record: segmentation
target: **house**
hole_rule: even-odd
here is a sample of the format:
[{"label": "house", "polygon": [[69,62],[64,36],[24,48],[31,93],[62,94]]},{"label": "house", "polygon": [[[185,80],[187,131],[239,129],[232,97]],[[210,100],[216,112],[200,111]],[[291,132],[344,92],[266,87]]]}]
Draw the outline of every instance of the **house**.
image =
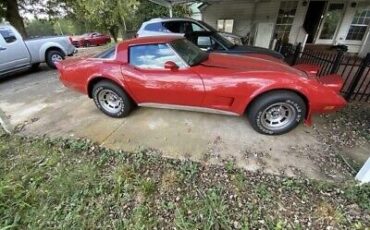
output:
[{"label": "house", "polygon": [[191,8],[196,18],[204,21],[219,30],[233,33],[250,38],[250,44],[271,47],[271,41],[275,38],[279,38],[287,42],[294,44],[300,43],[330,45],[337,45],[342,44],[348,46],[349,52],[358,53],[363,56],[370,51],[370,38],[369,34],[370,20],[370,0],[329,0],[325,1],[319,0],[291,0],[287,1],[273,0],[209,0],[193,4]]}]

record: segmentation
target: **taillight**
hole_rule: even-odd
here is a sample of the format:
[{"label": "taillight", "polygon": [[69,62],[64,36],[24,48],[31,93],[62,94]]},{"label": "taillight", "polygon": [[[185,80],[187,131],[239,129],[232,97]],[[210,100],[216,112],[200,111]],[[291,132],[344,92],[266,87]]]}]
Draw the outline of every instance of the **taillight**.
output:
[{"label": "taillight", "polygon": [[69,40],[72,45],[72,37],[69,37]]}]

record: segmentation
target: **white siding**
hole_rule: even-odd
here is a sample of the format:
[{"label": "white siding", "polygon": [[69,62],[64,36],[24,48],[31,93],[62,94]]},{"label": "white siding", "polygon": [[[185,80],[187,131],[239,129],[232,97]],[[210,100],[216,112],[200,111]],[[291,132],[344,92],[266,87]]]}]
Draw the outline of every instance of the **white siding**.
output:
[{"label": "white siding", "polygon": [[276,23],[277,18],[280,5],[280,1],[274,0],[273,1],[267,2],[261,2],[257,3],[256,15],[255,20],[256,18],[255,22],[271,22]]},{"label": "white siding", "polygon": [[[259,2],[254,0],[220,0],[220,2],[210,2],[210,5],[201,10],[203,20],[207,23],[216,28],[217,20],[220,19],[234,19],[234,24],[233,33],[244,36],[250,33],[253,38],[254,27],[256,23],[265,22],[269,22],[276,23],[276,19],[278,14],[281,0],[260,0]],[[355,44],[345,40],[356,8],[351,7],[349,3],[356,2],[361,5],[365,2],[370,2],[370,0],[359,0],[355,1],[341,0],[329,0],[335,2],[346,2],[347,7],[346,7],[344,16],[341,22],[341,25],[333,44],[344,44],[349,46],[349,52],[359,52],[361,47],[361,43]],[[299,0],[296,13],[289,36],[289,42],[295,44],[302,41],[297,41],[300,28],[303,26],[308,7],[308,4],[303,7],[303,0]]]},{"label": "white siding", "polygon": [[202,13],[204,21],[212,26],[216,28],[218,18],[219,19],[234,19],[234,24],[233,33],[244,36],[250,31],[251,25],[252,12],[254,7],[254,3],[248,3],[239,1],[235,1],[231,2],[228,1],[224,2],[216,2],[206,7]]},{"label": "white siding", "polygon": [[303,41],[296,40],[298,39],[298,35],[301,27],[303,27],[304,22],[306,14],[308,8],[308,4],[305,6],[303,6],[303,2],[302,0],[298,2],[296,13],[292,26],[289,36],[289,42],[293,44],[297,44],[300,42],[302,43]]},{"label": "white siding", "polygon": [[[252,31],[254,25],[253,24],[257,22],[271,22],[275,23],[277,17],[278,11],[280,4],[279,0],[264,1],[255,3],[254,1],[243,1],[237,0],[235,1],[229,1],[213,2],[202,11],[202,17],[205,22],[216,28],[216,24],[218,19],[234,19],[234,24],[233,33],[243,36]],[[253,17],[255,18],[253,22]]]}]

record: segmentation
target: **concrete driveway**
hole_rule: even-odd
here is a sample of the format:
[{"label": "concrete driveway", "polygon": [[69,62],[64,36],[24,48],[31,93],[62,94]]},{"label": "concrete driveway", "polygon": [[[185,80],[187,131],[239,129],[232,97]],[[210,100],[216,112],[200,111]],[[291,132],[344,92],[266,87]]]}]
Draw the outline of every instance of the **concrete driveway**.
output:
[{"label": "concrete driveway", "polygon": [[302,125],[292,132],[281,136],[266,136],[256,133],[250,126],[244,117],[235,117],[192,112],[158,109],[138,108],[129,117],[122,119],[109,118],[97,110],[93,102],[86,96],[72,91],[62,86],[55,71],[42,66],[40,71],[7,78],[0,81],[0,114],[9,129],[14,129],[22,135],[46,135],[52,137],[75,137],[88,138],[109,148],[133,151],[142,148],[149,148],[157,150],[165,156],[175,158],[189,158],[193,160],[216,164],[234,160],[237,166],[250,170],[260,170],[270,173],[321,179],[340,180],[349,175],[336,167],[336,161],[331,162],[328,158],[333,157],[328,151],[328,147],[323,144],[315,134],[315,130]]}]

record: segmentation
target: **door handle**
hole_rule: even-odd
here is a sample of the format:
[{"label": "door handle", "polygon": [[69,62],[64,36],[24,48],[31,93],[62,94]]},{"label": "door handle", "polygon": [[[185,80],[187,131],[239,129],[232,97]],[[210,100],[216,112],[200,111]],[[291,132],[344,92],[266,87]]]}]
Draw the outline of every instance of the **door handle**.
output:
[{"label": "door handle", "polygon": [[2,47],[0,45],[0,51],[6,50],[8,48]]}]

